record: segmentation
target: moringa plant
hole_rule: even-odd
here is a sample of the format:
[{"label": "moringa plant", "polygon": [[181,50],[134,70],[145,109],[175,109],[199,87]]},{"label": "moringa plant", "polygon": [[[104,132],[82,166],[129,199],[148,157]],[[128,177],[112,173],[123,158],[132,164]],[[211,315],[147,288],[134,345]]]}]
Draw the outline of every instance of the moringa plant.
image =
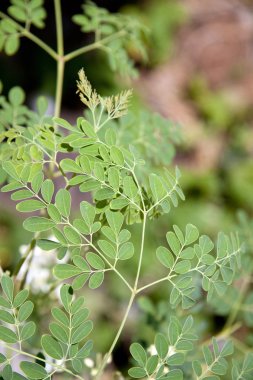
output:
[{"label": "moringa plant", "polygon": [[[0,99],[0,112],[1,144],[0,155],[4,184],[1,192],[11,192],[11,199],[17,202],[16,211],[29,214],[22,226],[34,235],[12,273],[3,272],[1,276],[0,317],[0,337],[1,345],[0,364],[1,376],[4,380],[41,379],[75,379],[138,378],[159,380],[204,379],[212,380],[224,378],[249,379],[252,374],[252,354],[246,355],[243,363],[236,361],[231,368],[229,358],[233,353],[233,342],[229,337],[235,330],[234,319],[220,334],[202,343],[193,317],[200,302],[205,296],[210,304],[222,299],[238,274],[243,252],[237,235],[219,234],[216,246],[207,235],[201,235],[194,225],[188,224],[183,231],[175,224],[152,253],[156,264],[149,266],[149,273],[143,273],[143,263],[149,253],[147,228],[159,217],[168,213],[185,198],[179,184],[180,173],[177,167],[173,174],[166,168],[160,174],[152,173],[149,164],[146,171],[142,153],[151,161],[149,147],[168,135],[163,131],[164,125],[159,118],[145,117],[146,122],[151,122],[162,132],[152,138],[150,129],[148,139],[143,132],[135,141],[131,141],[132,132],[128,133],[127,125],[133,126],[135,122],[124,123],[132,91],[127,90],[109,97],[102,97],[93,89],[83,70],[78,73],[77,91],[87,111],[72,124],[60,117],[64,63],[83,53],[97,48],[105,50],[113,67],[132,72],[133,64],[127,55],[127,44],[134,41],[141,48],[142,27],[132,19],[119,15],[113,15],[89,2],[84,7],[84,14],[72,17],[85,33],[94,31],[95,43],[64,55],[60,0],[55,0],[57,51],[48,46],[31,32],[31,26],[43,27],[45,15],[42,0],[12,0],[7,15],[0,12],[0,44],[7,54],[12,54],[18,49],[20,36],[30,38],[57,61],[56,95],[54,116],[46,116],[47,104],[44,98],[38,98],[36,111],[31,111],[24,104],[24,92],[17,86]],[[155,307],[142,296],[163,285],[167,288],[165,313],[168,323],[158,325],[152,342],[133,342],[130,346],[131,360],[126,356],[122,375],[111,362],[117,345],[138,300],[142,300],[142,308],[156,313]],[[89,317],[90,312],[86,302],[87,289],[93,292],[94,300],[107,286],[110,277],[115,287],[121,288],[126,306],[119,325],[115,327],[114,338],[104,353],[97,355],[93,341],[96,336],[96,325]],[[28,279],[35,251],[49,261],[50,275],[42,303],[51,305],[53,292],[55,295],[49,326],[44,324],[44,309]],[[73,205],[77,193],[81,199],[77,216]],[[160,151],[156,159],[164,164],[168,164]],[[137,241],[132,238],[131,230],[138,230]],[[38,271],[32,281],[39,281],[42,272]],[[55,261],[47,259],[52,251]],[[166,149],[166,140],[159,144]],[[136,118],[136,129],[141,124]],[[90,193],[93,199],[87,202]]]}]

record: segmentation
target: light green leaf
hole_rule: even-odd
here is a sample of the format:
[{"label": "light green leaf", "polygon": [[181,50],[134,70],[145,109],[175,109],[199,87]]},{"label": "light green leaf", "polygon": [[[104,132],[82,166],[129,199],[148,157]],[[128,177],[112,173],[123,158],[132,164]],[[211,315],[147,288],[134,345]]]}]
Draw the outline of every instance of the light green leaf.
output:
[{"label": "light green leaf", "polygon": [[4,326],[0,326],[0,340],[1,340],[7,343],[16,343],[18,341],[18,337],[17,336],[13,331],[8,328]]},{"label": "light green leaf", "polygon": [[161,246],[157,248],[156,253],[158,259],[161,263],[161,264],[170,269],[173,267],[174,263],[174,259],[172,253],[166,248]]},{"label": "light green leaf", "polygon": [[34,304],[30,301],[25,301],[27,302],[23,303],[18,312],[17,319],[21,322],[25,321],[32,313],[34,306]]},{"label": "light green leaf", "polygon": [[82,288],[85,284],[89,278],[90,274],[91,273],[84,273],[80,275],[79,275],[73,280],[72,285],[72,286],[74,290],[78,290]]},{"label": "light green leaf", "polygon": [[20,190],[15,192],[11,195],[11,199],[16,201],[25,199],[33,197],[33,193],[29,190],[23,189],[25,190]]},{"label": "light green leaf", "polygon": [[149,176],[149,180],[151,191],[155,201],[159,201],[164,197],[166,196],[167,192],[162,181],[161,180],[156,174],[150,174]]},{"label": "light green leaf", "polygon": [[196,360],[195,359],[192,363],[192,366],[195,373],[198,377],[200,377],[202,373],[202,367],[200,362]]},{"label": "light green leaf", "polygon": [[60,212],[58,210],[55,205],[51,204],[49,204],[47,208],[47,211],[50,218],[54,220],[53,221],[57,223],[61,222],[62,217],[61,216]]},{"label": "light green leaf", "polygon": [[52,316],[59,322],[63,324],[63,325],[68,327],[69,325],[69,320],[66,314],[60,309],[56,307],[54,307],[51,312],[52,312]]},{"label": "light green leaf", "polygon": [[183,372],[181,370],[177,369],[173,370],[170,370],[169,373],[166,374],[164,378],[160,379],[167,380],[183,380]]},{"label": "light green leaf", "polygon": [[96,273],[92,274],[89,280],[89,286],[91,289],[95,289],[99,287],[102,283],[104,279],[104,272],[94,272]]},{"label": "light green leaf", "polygon": [[100,248],[103,252],[104,253],[109,257],[114,259],[115,257],[116,259],[116,252],[115,248],[112,244],[105,240],[100,240],[99,239],[98,244]]},{"label": "light green leaf", "polygon": [[179,274],[184,274],[188,272],[191,268],[191,262],[188,260],[183,260],[179,262],[175,265],[174,271]]},{"label": "light green leaf", "polygon": [[88,320],[82,324],[77,328],[73,330],[72,338],[71,339],[71,343],[74,344],[79,342],[86,338],[89,335],[93,328],[93,324],[92,321]]},{"label": "light green leaf", "polygon": [[132,177],[130,176],[125,176],[123,180],[123,186],[124,194],[129,198],[132,200],[134,200],[138,192],[138,189]]},{"label": "light green leaf", "polygon": [[29,294],[28,290],[26,289],[24,289],[20,291],[15,297],[13,303],[13,307],[16,308],[17,308],[25,302]]},{"label": "light green leaf", "polygon": [[71,197],[70,192],[65,189],[60,189],[57,193],[55,199],[55,204],[58,209],[63,216],[67,218],[68,218],[70,214],[71,202]]},{"label": "light green leaf", "polygon": [[132,343],[130,347],[130,352],[133,357],[140,365],[145,366],[147,361],[147,356],[145,351],[143,347],[138,343]]},{"label": "light green leaf", "polygon": [[73,228],[70,226],[65,226],[64,228],[64,232],[65,236],[68,240],[71,243],[76,245],[80,245],[82,242],[82,240],[79,233]]},{"label": "light green leaf", "polygon": [[199,236],[199,233],[198,228],[191,224],[189,224],[186,226],[185,243],[187,245],[191,244],[197,240]]},{"label": "light green leaf", "polygon": [[134,247],[133,243],[129,242],[127,242],[122,245],[121,246],[118,253],[118,258],[121,260],[125,260],[129,259],[133,256],[134,252]]},{"label": "light green leaf", "polygon": [[41,240],[37,240],[37,246],[41,248],[42,250],[49,251],[56,249],[62,245],[58,242],[53,241],[45,239],[39,239]]},{"label": "light green leaf", "polygon": [[36,175],[35,175],[33,179],[32,178],[31,186],[34,192],[37,194],[41,188],[42,183],[44,178],[44,176],[42,172],[40,172]]},{"label": "light green leaf", "polygon": [[[76,266],[80,268],[81,270],[90,272],[90,268],[89,266],[83,257],[78,255],[75,255],[73,258],[73,262]],[[88,252],[87,256],[89,254]]]},{"label": "light green leaf", "polygon": [[42,202],[38,200],[33,199],[31,200],[26,200],[21,202],[17,204],[16,209],[21,212],[32,212],[43,209],[47,206]]},{"label": "light green leaf", "polygon": [[15,34],[8,36],[5,43],[5,50],[6,54],[11,56],[12,55],[16,53],[19,48],[20,44],[20,40],[18,35],[13,35]]},{"label": "light green leaf", "polygon": [[140,367],[131,367],[133,368],[129,369],[128,373],[131,377],[136,378],[144,378],[147,374],[145,369]]},{"label": "light green leaf", "polygon": [[36,324],[32,321],[30,321],[24,325],[21,331],[21,340],[26,340],[33,336],[36,330]]},{"label": "light green leaf", "polygon": [[111,158],[115,164],[120,165],[120,166],[124,165],[124,158],[123,154],[120,149],[115,146],[112,146],[110,149],[110,154]]},{"label": "light green leaf", "polygon": [[[49,328],[50,331],[55,338],[60,341],[64,343],[68,343],[69,339],[69,331],[65,329],[65,328],[61,326],[54,322],[52,323],[50,323]],[[68,333],[66,332],[68,331]]]},{"label": "light green leaf", "polygon": [[73,328],[77,327],[82,323],[85,321],[89,314],[89,310],[87,308],[83,308],[83,309],[78,310],[76,314],[73,316],[72,320],[72,324]]},{"label": "light green leaf", "polygon": [[21,369],[29,379],[36,380],[42,379],[48,377],[47,371],[40,365],[36,363],[28,362],[24,361],[20,363],[20,367]]},{"label": "light green leaf", "polygon": [[110,205],[111,209],[116,210],[120,210],[125,207],[129,204],[129,200],[123,197],[118,197],[120,198],[113,199],[110,203]]},{"label": "light green leaf", "polygon": [[64,354],[61,346],[59,342],[58,342],[50,335],[43,335],[41,339],[41,344],[46,354],[53,358],[58,360],[62,359]]},{"label": "light green leaf", "polygon": [[13,298],[14,288],[14,286],[12,278],[6,275],[3,275],[1,281],[1,285],[4,292],[8,299],[8,300],[12,302]]},{"label": "light green leaf", "polygon": [[91,266],[92,267],[96,269],[100,270],[105,268],[105,264],[101,257],[94,253],[90,252],[88,252],[86,256],[86,258],[88,262]]},{"label": "light green leaf", "polygon": [[158,365],[159,361],[159,359],[157,355],[154,355],[150,357],[149,358],[147,362],[146,369],[149,375],[152,375],[153,373],[156,369]]},{"label": "light green leaf", "polygon": [[0,320],[7,323],[11,324],[15,324],[15,320],[13,316],[13,315],[8,312],[4,310],[0,309]]},{"label": "light green leaf", "polygon": [[62,280],[67,279],[80,274],[82,273],[82,270],[79,268],[73,265],[69,264],[57,264],[54,268],[53,272],[56,277]]},{"label": "light green leaf", "polygon": [[167,241],[173,253],[177,256],[179,254],[181,247],[180,243],[175,233],[171,231],[167,233],[166,236]]},{"label": "light green leaf", "polygon": [[225,342],[225,343],[220,352],[221,357],[226,357],[224,356],[232,355],[234,351],[234,347],[233,342],[229,340],[230,341]]},{"label": "light green leaf", "polygon": [[56,117],[53,118],[53,119],[55,123],[65,129],[76,132],[76,128],[72,126],[69,122],[64,119]]},{"label": "light green leaf", "polygon": [[95,207],[93,206],[89,203],[85,201],[84,201],[80,203],[80,208],[81,214],[87,225],[90,227],[94,222],[96,212],[95,211]]},{"label": "light green leaf", "polygon": [[[19,189],[23,187],[23,185],[19,182],[14,181],[6,185],[1,188],[1,192],[7,192]],[[29,190],[28,193],[29,193],[31,197],[32,195],[32,194]]]},{"label": "light green leaf", "polygon": [[48,179],[46,179],[43,183],[41,188],[41,192],[42,196],[47,203],[50,203],[52,199],[52,197],[54,193],[54,184],[52,180]]},{"label": "light green leaf", "polygon": [[105,137],[105,141],[107,145],[112,146],[116,144],[117,137],[115,132],[113,128],[110,128],[106,130]]},{"label": "light green leaf", "polygon": [[184,363],[185,359],[185,355],[182,353],[178,353],[180,352],[176,353],[168,357],[167,362],[168,365],[175,366],[182,365]]},{"label": "light green leaf", "polygon": [[106,218],[109,225],[114,232],[118,235],[122,227],[124,219],[124,217],[121,212],[117,212],[109,211],[110,210],[106,211]]},{"label": "light green leaf", "polygon": [[80,174],[83,174],[83,171],[77,163],[73,160],[66,158],[67,159],[63,159],[60,163],[60,165],[64,172],[68,172]]},{"label": "light green leaf", "polygon": [[51,220],[44,217],[30,217],[24,221],[23,225],[25,229],[31,232],[40,232],[50,230],[53,226],[54,228],[55,224],[54,221]]},{"label": "light green leaf", "polygon": [[111,187],[116,191],[118,191],[120,183],[120,177],[119,170],[115,167],[110,167],[108,170],[108,180]]},{"label": "light green leaf", "polygon": [[164,335],[160,333],[157,333],[155,337],[155,345],[157,353],[161,359],[165,359],[168,353],[168,351],[169,347],[168,342]]}]

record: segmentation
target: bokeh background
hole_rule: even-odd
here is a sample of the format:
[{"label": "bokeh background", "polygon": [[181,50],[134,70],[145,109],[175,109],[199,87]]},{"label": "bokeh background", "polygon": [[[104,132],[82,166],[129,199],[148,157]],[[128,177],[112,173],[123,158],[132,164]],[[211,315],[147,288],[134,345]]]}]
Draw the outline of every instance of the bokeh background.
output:
[{"label": "bokeh background", "polygon": [[[83,66],[88,77],[100,94],[108,95],[128,86],[134,87],[133,109],[137,111],[144,108],[158,113],[168,120],[168,125],[174,124],[180,135],[175,146],[174,164],[178,165],[183,174],[181,184],[187,200],[167,216],[150,224],[150,243],[144,266],[149,267],[154,255],[152,249],[174,223],[183,228],[190,221],[203,232],[214,238],[218,231],[236,231],[238,221],[238,211],[243,210],[251,218],[253,211],[253,2],[249,0],[161,0],[119,1],[101,0],[95,2],[113,12],[117,11],[135,15],[151,30],[147,44],[148,58],[145,62],[135,51],[131,52],[139,71],[139,77],[132,82],[115,74],[111,71],[103,54],[95,51],[78,58],[67,65],[64,86],[62,116],[73,122],[83,111],[75,90],[76,73]],[[26,91],[28,104],[32,106],[36,95],[45,94],[53,103],[55,76],[55,62],[30,42],[24,39],[17,55],[10,57],[0,54],[0,74],[5,93],[16,84]],[[21,226],[21,217],[15,212],[15,206],[6,194],[0,194],[0,260],[4,269],[11,269],[19,257],[20,245],[27,243],[30,239]],[[80,34],[79,27],[71,22],[69,15],[80,12],[81,1],[64,1],[63,8],[66,52],[89,42],[91,37]],[[46,29],[35,32],[50,45],[55,45],[53,1],[45,0],[48,15]],[[112,283],[106,291],[113,309],[121,290],[116,290]],[[101,325],[102,342],[98,343],[103,348],[111,338],[111,331]],[[147,334],[140,322],[139,336]],[[96,306],[98,311],[103,306],[98,297]],[[142,304],[142,308],[152,308],[152,304]],[[163,169],[157,162],[154,171]],[[139,231],[137,226],[132,232],[137,236]],[[153,299],[159,299],[160,295],[154,292]],[[5,9],[5,2],[1,1],[0,8]],[[159,312],[164,313],[162,304]],[[126,340],[122,339],[123,347]]]}]

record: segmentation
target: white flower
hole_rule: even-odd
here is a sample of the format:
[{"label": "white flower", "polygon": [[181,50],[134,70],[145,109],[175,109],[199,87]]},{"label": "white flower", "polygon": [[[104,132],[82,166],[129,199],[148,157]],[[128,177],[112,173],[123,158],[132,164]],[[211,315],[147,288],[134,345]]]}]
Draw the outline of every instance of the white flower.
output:
[{"label": "white flower", "polygon": [[169,348],[167,356],[169,357],[175,354],[176,352],[175,348],[173,347],[175,346],[169,346]]},{"label": "white flower", "polygon": [[155,346],[153,343],[152,345],[148,347],[147,351],[149,352],[151,356],[153,355],[157,355],[157,351]]},{"label": "white flower", "polygon": [[89,368],[93,368],[94,366],[94,361],[93,360],[89,358],[85,358],[84,360],[84,364]]},{"label": "white flower", "polygon": [[[30,254],[23,264],[20,270],[17,278],[21,281],[25,276],[26,284],[29,285],[33,293],[40,293],[38,292],[47,293],[50,289],[50,287],[53,280],[52,271],[52,267],[59,261],[57,258],[57,251],[53,250],[47,253],[37,246],[35,246],[30,257]],[[20,248],[20,253],[22,257],[25,254],[28,246],[22,245]],[[53,241],[55,241],[54,235],[47,238]],[[61,260],[61,262],[66,262],[68,258],[68,255],[66,255],[64,260]]]}]

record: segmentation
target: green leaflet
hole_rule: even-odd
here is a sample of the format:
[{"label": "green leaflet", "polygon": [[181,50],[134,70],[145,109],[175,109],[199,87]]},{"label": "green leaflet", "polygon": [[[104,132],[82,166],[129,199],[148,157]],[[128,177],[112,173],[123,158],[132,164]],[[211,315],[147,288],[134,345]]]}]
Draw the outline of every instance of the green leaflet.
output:
[{"label": "green leaflet", "polygon": [[41,344],[45,352],[51,357],[58,360],[62,359],[63,355],[63,351],[61,346],[60,343],[58,343],[56,339],[49,335],[43,335],[41,339]]},{"label": "green leaflet", "polygon": [[60,189],[57,193],[55,197],[55,204],[61,215],[67,218],[68,218],[70,214],[71,202],[71,196],[69,192],[65,189]]},{"label": "green leaflet", "polygon": [[40,365],[36,363],[33,363],[24,361],[20,363],[20,367],[21,369],[28,378],[29,376],[29,379],[36,380],[42,379],[46,377],[48,375],[46,370]]},{"label": "green leaflet", "polygon": [[44,203],[38,200],[26,200],[28,201],[19,202],[21,203],[17,204],[16,209],[21,212],[31,212],[40,210],[45,208],[46,206]]},{"label": "green leaflet", "polygon": [[55,222],[49,219],[42,217],[30,217],[24,221],[23,225],[25,229],[31,232],[38,232],[47,231],[51,229],[51,228],[55,226]]}]

